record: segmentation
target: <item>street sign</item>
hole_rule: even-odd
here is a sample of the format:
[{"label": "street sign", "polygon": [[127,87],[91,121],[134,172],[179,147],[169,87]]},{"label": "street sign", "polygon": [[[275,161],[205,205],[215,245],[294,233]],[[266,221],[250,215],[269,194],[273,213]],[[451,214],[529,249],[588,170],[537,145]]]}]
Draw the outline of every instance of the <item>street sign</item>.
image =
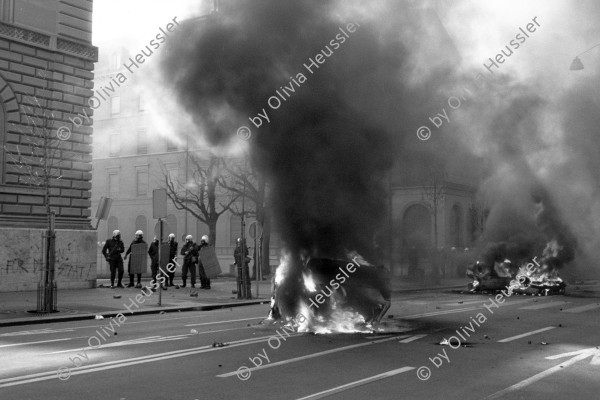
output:
[{"label": "street sign", "polygon": [[262,235],[262,231],[256,220],[249,225],[248,230],[248,236],[253,240]]},{"label": "street sign", "polygon": [[166,189],[153,189],[153,219],[167,218],[167,193]]},{"label": "street sign", "polygon": [[97,212],[95,217],[99,220],[104,220],[108,218],[109,213],[112,203],[112,198],[102,197],[101,198],[99,202]]}]

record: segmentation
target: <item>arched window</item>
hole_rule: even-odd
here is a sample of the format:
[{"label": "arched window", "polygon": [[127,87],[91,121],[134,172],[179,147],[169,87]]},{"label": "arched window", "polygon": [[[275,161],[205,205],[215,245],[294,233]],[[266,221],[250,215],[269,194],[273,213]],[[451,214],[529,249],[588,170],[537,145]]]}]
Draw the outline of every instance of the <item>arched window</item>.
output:
[{"label": "arched window", "polygon": [[432,225],[431,218],[431,213],[429,209],[423,205],[419,204],[415,204],[407,208],[404,213],[401,227],[403,246],[406,250],[413,247],[420,249],[428,249],[432,244],[432,236],[431,231]]},{"label": "arched window", "polygon": [[[198,242],[202,236],[203,235],[209,235],[209,230],[207,224],[206,224],[198,219],[196,221],[196,237]],[[211,243],[212,246],[216,245],[213,243]]]},{"label": "arched window", "polygon": [[108,219],[107,224],[107,237],[110,238],[112,237],[112,232],[117,229],[118,229],[118,221],[117,217],[113,216],[110,216]]},{"label": "arched window", "polygon": [[147,220],[145,216],[141,215],[140,215],[136,217],[135,226],[135,231],[139,230],[143,231],[145,236],[148,235],[147,228]]},{"label": "arched window", "polygon": [[4,184],[4,164],[5,160],[4,153],[5,152],[4,148],[6,132],[5,125],[5,113],[3,105],[0,102],[0,184]]},{"label": "arched window", "polygon": [[449,245],[455,247],[462,247],[464,243],[463,242],[463,224],[462,211],[460,205],[454,204],[451,210],[450,217],[449,230]]},{"label": "arched window", "polygon": [[[169,214],[163,222],[163,235],[162,240],[166,239],[170,233],[174,233],[177,239],[177,219],[175,215]],[[159,232],[160,228],[159,222],[157,222],[154,229],[154,233],[157,238],[159,238],[160,234]],[[184,232],[184,239],[186,234]]]},{"label": "arched window", "polygon": [[230,220],[230,245],[236,245],[236,239],[240,237],[241,237],[241,217],[236,215],[231,215]]}]

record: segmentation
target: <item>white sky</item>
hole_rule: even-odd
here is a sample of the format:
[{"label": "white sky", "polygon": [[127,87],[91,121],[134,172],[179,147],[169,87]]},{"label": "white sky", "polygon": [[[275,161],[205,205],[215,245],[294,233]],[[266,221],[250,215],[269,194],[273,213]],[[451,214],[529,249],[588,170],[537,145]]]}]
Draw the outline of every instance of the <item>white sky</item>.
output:
[{"label": "white sky", "polygon": [[213,0],[95,0],[93,4],[93,44],[97,45],[105,41],[120,38],[127,38],[141,42],[146,42],[153,38],[159,27],[163,27],[176,16],[178,21],[192,17],[207,14],[212,10]]}]

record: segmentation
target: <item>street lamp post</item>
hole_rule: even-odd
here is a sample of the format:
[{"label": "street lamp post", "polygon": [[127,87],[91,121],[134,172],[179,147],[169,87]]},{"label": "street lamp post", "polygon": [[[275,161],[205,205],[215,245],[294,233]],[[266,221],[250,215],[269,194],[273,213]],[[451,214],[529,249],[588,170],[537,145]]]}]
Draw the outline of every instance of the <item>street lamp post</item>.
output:
[{"label": "street lamp post", "polygon": [[600,47],[600,43],[599,43],[579,54],[574,58],[569,69],[572,71],[583,70],[584,68],[583,64],[581,61],[579,57],[580,56],[588,52],[597,47]]}]

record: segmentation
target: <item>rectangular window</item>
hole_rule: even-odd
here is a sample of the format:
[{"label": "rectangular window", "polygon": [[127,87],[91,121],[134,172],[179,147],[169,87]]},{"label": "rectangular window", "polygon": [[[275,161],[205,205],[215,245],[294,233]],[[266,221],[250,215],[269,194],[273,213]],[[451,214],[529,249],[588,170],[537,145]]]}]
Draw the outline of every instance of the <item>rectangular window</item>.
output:
[{"label": "rectangular window", "polygon": [[167,138],[167,151],[174,151],[178,150],[178,148],[177,143],[173,140],[169,138]]},{"label": "rectangular window", "polygon": [[112,172],[108,174],[108,187],[109,197],[113,199],[116,198],[119,192],[119,174],[114,172]]},{"label": "rectangular window", "polygon": [[144,95],[142,94],[140,94],[138,101],[138,111],[141,112],[146,111],[146,99]]},{"label": "rectangular window", "polygon": [[120,134],[116,133],[114,133],[109,135],[109,156],[111,157],[115,157],[119,155],[120,145]]},{"label": "rectangular window", "polygon": [[120,96],[115,96],[111,98],[111,115],[115,115],[120,114],[121,108]]},{"label": "rectangular window", "polygon": [[173,168],[168,170],[168,177],[170,182],[174,182],[172,183],[177,187],[179,171],[178,168]]},{"label": "rectangular window", "polygon": [[111,68],[115,70],[119,69],[121,66],[121,54],[119,53],[113,53],[112,58],[112,63]]},{"label": "rectangular window", "polygon": [[146,170],[138,169],[136,172],[136,177],[137,195],[140,196],[144,196],[148,194],[148,171]]},{"label": "rectangular window", "polygon": [[137,153],[140,154],[147,154],[148,150],[147,137],[147,131],[144,129],[139,129],[137,132]]}]

